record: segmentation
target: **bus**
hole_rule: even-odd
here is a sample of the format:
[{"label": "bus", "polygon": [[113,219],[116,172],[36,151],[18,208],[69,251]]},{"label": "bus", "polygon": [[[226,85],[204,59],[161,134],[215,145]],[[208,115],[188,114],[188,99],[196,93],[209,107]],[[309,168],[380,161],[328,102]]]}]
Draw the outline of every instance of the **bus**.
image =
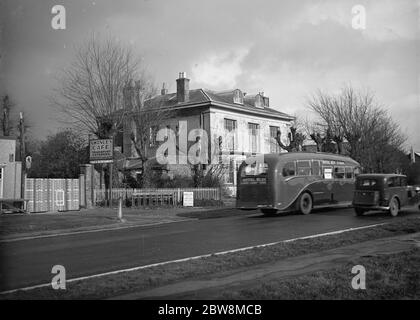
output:
[{"label": "bus", "polygon": [[239,167],[237,178],[237,208],[246,210],[259,209],[265,214],[273,214],[283,211],[297,211],[303,214],[309,214],[314,207],[323,206],[342,205],[346,204],[351,205],[354,190],[355,176],[360,173],[360,164],[347,156],[317,152],[290,152],[278,154],[265,154],[245,160]]}]

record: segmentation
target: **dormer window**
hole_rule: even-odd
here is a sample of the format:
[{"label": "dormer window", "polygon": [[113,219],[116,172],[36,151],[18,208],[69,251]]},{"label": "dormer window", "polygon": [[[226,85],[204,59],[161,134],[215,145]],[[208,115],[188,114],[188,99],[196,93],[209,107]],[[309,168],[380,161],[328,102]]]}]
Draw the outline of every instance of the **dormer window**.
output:
[{"label": "dormer window", "polygon": [[233,101],[235,104],[239,104],[243,105],[243,96],[244,96],[242,92],[240,91],[242,90],[237,89],[235,90],[234,91],[233,97]]},{"label": "dormer window", "polygon": [[255,107],[259,108],[263,108],[264,107],[264,103],[263,96],[261,94],[257,94],[255,97]]}]

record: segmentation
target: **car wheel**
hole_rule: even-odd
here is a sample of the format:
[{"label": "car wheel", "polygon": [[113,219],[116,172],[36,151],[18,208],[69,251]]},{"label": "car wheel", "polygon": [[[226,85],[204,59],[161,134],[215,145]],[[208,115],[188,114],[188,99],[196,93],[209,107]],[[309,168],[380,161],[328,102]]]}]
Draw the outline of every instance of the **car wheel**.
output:
[{"label": "car wheel", "polygon": [[397,198],[393,197],[390,202],[389,207],[389,211],[392,216],[395,217],[398,215],[399,209],[399,203]]},{"label": "car wheel", "polygon": [[355,207],[354,209],[355,211],[356,216],[362,216],[365,212],[365,210],[364,209]]},{"label": "car wheel", "polygon": [[312,207],[313,206],[312,202],[312,198],[310,194],[306,192],[299,197],[297,204],[298,204],[298,209],[302,214],[306,215],[311,213]]}]

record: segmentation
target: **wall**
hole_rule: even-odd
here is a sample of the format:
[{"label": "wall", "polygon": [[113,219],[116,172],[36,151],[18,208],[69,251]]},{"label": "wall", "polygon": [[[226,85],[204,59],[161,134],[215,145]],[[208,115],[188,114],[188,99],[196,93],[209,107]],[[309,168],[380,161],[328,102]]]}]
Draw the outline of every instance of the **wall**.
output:
[{"label": "wall", "polygon": [[0,165],[3,169],[3,198],[8,199],[17,199],[21,198],[21,162],[15,161],[16,157],[16,141],[14,138],[4,137],[0,137]]}]

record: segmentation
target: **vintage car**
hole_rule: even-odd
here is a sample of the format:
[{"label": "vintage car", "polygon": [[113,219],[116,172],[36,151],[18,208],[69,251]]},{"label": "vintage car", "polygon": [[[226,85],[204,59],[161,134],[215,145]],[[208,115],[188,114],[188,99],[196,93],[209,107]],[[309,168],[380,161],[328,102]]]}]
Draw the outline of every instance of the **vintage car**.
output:
[{"label": "vintage car", "polygon": [[417,206],[420,210],[420,193],[418,189],[412,186],[407,186],[407,178],[405,175],[393,174],[361,174],[356,177],[355,189],[352,203],[354,207],[355,213],[359,216],[370,210],[379,210],[388,211],[393,217],[397,216],[399,211],[404,207],[410,207]]}]

